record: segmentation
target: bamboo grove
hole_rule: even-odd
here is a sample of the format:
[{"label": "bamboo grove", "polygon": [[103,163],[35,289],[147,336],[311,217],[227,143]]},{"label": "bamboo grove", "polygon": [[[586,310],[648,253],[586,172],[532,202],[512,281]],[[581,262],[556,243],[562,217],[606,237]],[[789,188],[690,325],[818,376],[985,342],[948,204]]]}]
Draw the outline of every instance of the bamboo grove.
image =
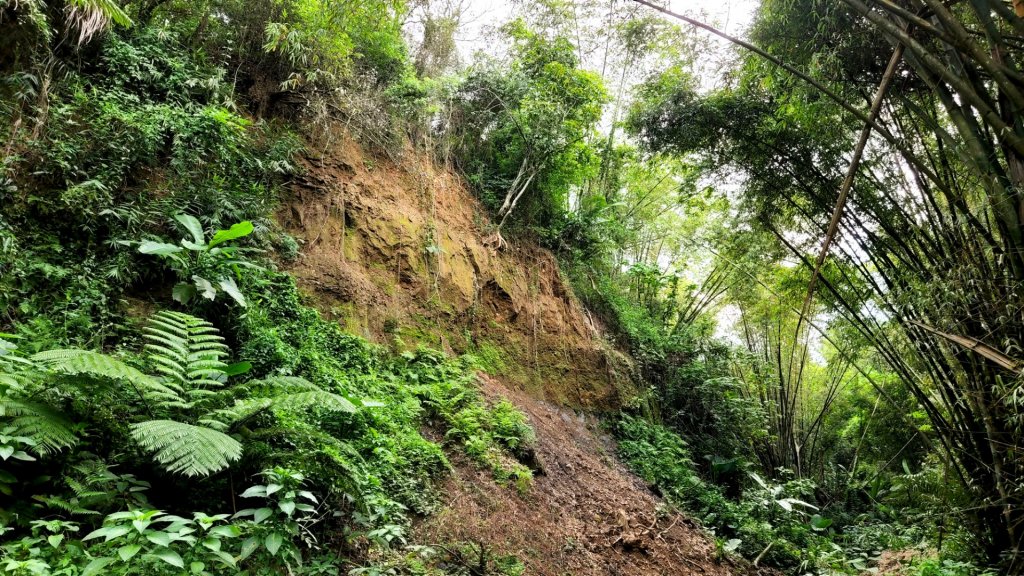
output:
[{"label": "bamboo grove", "polygon": [[[824,289],[814,310],[834,312],[849,322],[905,381],[924,410],[948,459],[949,471],[974,497],[970,512],[993,558],[1009,553],[1011,572],[1023,570],[1018,551],[1024,535],[1024,481],[1021,362],[1024,338],[1024,196],[1024,77],[1021,73],[1024,5],[985,0],[964,2],[844,0],[838,3],[785,0],[766,2],[752,38],[758,50],[786,64],[784,68],[751,53],[737,86],[702,97],[680,90],[656,93],[631,119],[648,148],[700,154],[710,167],[738,169],[747,175],[745,210],[814,274],[822,237],[830,243],[829,214],[839,215],[837,235],[819,278]],[[776,360],[781,375],[778,405],[794,407],[807,350],[795,344]],[[834,207],[846,168],[855,167],[848,199]],[[854,137],[867,123],[871,138],[855,151]],[[796,321],[790,339],[805,340],[809,325]],[[806,427],[788,420],[780,425],[787,438]],[[794,439],[777,451],[796,458],[800,444]],[[685,135],[671,126],[684,116],[691,130]],[[878,117],[869,115],[874,93],[880,93]],[[893,77],[887,91],[883,79],[888,62]],[[789,70],[809,70],[811,78],[794,77]],[[809,39],[798,34],[814,29]]]}]

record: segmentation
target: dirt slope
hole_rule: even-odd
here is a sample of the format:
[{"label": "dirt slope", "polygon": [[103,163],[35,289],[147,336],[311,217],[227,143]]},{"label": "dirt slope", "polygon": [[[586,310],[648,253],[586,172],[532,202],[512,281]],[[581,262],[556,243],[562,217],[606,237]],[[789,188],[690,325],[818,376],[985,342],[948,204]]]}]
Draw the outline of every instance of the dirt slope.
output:
[{"label": "dirt slope", "polygon": [[606,345],[600,329],[562,280],[554,257],[539,248],[515,244],[500,251],[486,239],[493,230],[482,210],[458,178],[409,152],[400,164],[369,155],[348,139],[304,160],[305,173],[296,179],[277,221],[302,244],[300,256],[289,268],[322,311],[352,331],[400,350],[424,344],[457,353],[474,352],[500,380],[481,376],[481,385],[487,397],[508,397],[528,415],[538,436],[537,455],[543,469],[526,495],[496,484],[489,474],[454,454],[455,472],[441,488],[448,505],[416,525],[413,542],[480,542],[494,552],[521,557],[530,575],[610,575],[741,574],[747,570],[715,561],[714,544],[681,514],[665,511],[657,498],[615,459],[613,442],[597,428],[595,419],[578,415],[574,408],[590,413],[615,409],[634,394],[630,359]]},{"label": "dirt slope", "polygon": [[277,217],[287,230],[304,243],[301,255],[291,270],[319,301],[320,309],[344,322],[349,330],[385,344],[407,347],[424,344],[458,353],[474,351],[488,361],[493,369],[537,396],[569,405],[597,409],[612,409],[631,393],[630,364],[624,356],[602,343],[600,331],[559,276],[557,262],[549,253],[536,247],[515,245],[499,251],[485,240],[490,225],[477,202],[455,176],[412,153],[406,154],[402,165],[370,156],[349,139],[305,160],[305,172],[291,187],[292,197]]},{"label": "dirt slope", "polygon": [[664,507],[639,479],[629,473],[615,458],[613,441],[602,433],[593,419],[505,387],[495,379],[481,377],[483,392],[491,398],[508,397],[528,415],[538,436],[537,455],[545,473],[536,475],[533,487],[523,496],[511,487],[498,486],[487,473],[466,462],[456,460],[456,471],[441,489],[449,503],[443,510],[419,523],[413,539],[425,542],[465,541],[480,542],[500,554],[514,554],[525,562],[528,575],[724,575],[753,573],[749,568],[715,560],[715,546],[687,518]]}]

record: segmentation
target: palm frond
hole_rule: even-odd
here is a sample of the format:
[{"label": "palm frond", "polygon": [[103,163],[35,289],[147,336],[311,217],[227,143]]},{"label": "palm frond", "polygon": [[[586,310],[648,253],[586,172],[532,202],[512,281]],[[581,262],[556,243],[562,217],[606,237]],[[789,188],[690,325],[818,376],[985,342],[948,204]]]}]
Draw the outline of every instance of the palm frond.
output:
[{"label": "palm frond", "polygon": [[226,468],[241,457],[243,447],[238,441],[222,432],[209,428],[168,420],[152,420],[131,425],[131,434],[143,449],[154,453],[155,459],[169,471],[190,476],[206,476]]}]

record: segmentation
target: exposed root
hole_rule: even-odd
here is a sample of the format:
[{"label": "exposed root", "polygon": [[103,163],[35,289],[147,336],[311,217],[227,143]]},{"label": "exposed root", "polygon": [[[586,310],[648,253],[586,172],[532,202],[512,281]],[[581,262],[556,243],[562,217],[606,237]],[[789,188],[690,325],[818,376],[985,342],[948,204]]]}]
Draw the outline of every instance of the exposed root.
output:
[{"label": "exposed root", "polygon": [[495,250],[502,251],[508,246],[508,242],[503,237],[499,231],[497,231],[483,239],[483,244],[488,247]]}]

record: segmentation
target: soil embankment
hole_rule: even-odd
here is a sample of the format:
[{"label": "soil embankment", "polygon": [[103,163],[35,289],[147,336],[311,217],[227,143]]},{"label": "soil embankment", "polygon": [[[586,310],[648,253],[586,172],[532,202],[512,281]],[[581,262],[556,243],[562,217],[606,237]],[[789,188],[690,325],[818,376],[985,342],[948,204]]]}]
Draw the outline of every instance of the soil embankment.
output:
[{"label": "soil embankment", "polygon": [[400,164],[369,156],[355,143],[346,139],[304,162],[305,172],[292,184],[292,196],[277,217],[284,227],[303,244],[300,256],[290,270],[317,300],[321,311],[344,322],[348,329],[383,344],[410,347],[422,344],[456,353],[474,352],[495,371],[535,396],[571,406],[595,410],[613,410],[631,394],[630,364],[626,357],[604,343],[600,328],[574,298],[571,288],[561,279],[556,260],[547,250],[517,243],[499,251],[487,238],[490,225],[480,206],[457,176],[410,152]]},{"label": "soil embankment", "polygon": [[717,557],[714,543],[691,520],[665,506],[614,457],[614,443],[599,427],[593,413],[616,410],[635,393],[630,359],[607,345],[601,327],[581,305],[560,275],[556,259],[544,249],[518,243],[500,250],[488,239],[493,232],[482,208],[456,176],[409,152],[401,163],[370,156],[348,139],[305,161],[305,171],[291,186],[292,195],[278,215],[279,223],[302,244],[301,254],[289,268],[325,315],[344,323],[349,330],[396,349],[425,345],[478,356],[497,378],[481,375],[481,391],[491,399],[508,398],[527,414],[537,433],[537,470],[532,488],[523,494],[493,481],[491,474],[454,453],[455,472],[440,487],[446,503],[437,513],[416,523],[413,542],[475,542],[496,553],[517,555],[532,575],[721,575],[749,573],[750,569]]}]

